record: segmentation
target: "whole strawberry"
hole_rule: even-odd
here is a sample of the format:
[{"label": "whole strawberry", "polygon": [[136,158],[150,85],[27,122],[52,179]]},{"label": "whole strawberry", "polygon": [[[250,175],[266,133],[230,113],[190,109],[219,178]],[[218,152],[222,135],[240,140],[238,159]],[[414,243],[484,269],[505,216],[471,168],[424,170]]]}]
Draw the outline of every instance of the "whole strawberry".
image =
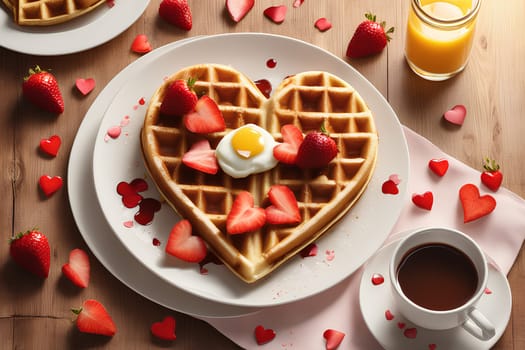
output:
[{"label": "whole strawberry", "polygon": [[385,32],[385,22],[380,23],[376,22],[376,16],[370,13],[364,14],[367,19],[358,25],[353,36],[350,41],[347,48],[346,56],[350,58],[358,58],[380,53],[384,48],[389,40],[391,39],[389,35],[394,32],[394,28],[392,27]]},{"label": "whole strawberry", "polygon": [[13,260],[21,267],[35,275],[43,278],[47,278],[49,273],[50,263],[50,248],[47,237],[36,229],[32,229],[18,234],[10,240],[10,254]]},{"label": "whole strawberry", "polygon": [[320,131],[309,132],[305,137],[298,150],[296,161],[296,165],[303,169],[312,168],[320,168],[326,166],[331,160],[335,158],[338,152],[337,146],[335,142],[325,131],[323,126]]},{"label": "whole strawberry", "polygon": [[191,10],[188,4],[187,0],[162,0],[159,6],[159,16],[168,22],[183,30],[190,30],[192,27],[192,15]]},{"label": "whole strawberry", "polygon": [[41,69],[38,65],[36,67],[29,70],[29,76],[25,78],[22,87],[23,95],[32,103],[42,109],[52,113],[61,114],[64,110],[64,102],[56,78],[50,73]]},{"label": "whole strawberry", "polygon": [[194,109],[198,99],[197,95],[192,89],[195,80],[190,78],[186,81],[179,79],[169,84],[167,90],[160,107],[161,113],[171,116],[182,116],[190,112]]},{"label": "whole strawberry", "polygon": [[497,191],[499,188],[503,180],[503,175],[501,171],[500,172],[500,167],[498,163],[494,160],[487,157],[483,166],[485,170],[480,174],[481,181],[483,184],[493,191]]}]

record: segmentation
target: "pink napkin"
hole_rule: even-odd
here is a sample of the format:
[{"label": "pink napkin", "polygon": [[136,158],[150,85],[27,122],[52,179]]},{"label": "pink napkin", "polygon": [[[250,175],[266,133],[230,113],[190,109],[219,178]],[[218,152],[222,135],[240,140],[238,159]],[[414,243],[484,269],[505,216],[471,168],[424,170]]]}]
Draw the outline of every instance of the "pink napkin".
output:
[{"label": "pink napkin", "polygon": [[[519,251],[525,236],[525,200],[502,187],[496,192],[492,192],[481,184],[479,171],[471,168],[443,152],[423,137],[405,127],[404,131],[408,143],[411,165],[407,199],[398,221],[391,233],[390,238],[397,233],[411,229],[429,226],[443,226],[455,228],[468,234],[478,242],[504,273],[508,273]],[[316,296],[282,306],[264,309],[254,314],[235,318],[203,318],[210,324],[240,346],[247,349],[261,348],[282,349],[323,349],[325,345],[323,334],[324,330],[331,328],[346,334],[340,349],[382,349],[366,327],[360,311],[358,294],[362,268],[342,283]],[[467,183],[472,183],[478,186],[482,195],[489,192],[497,201],[496,209],[489,215],[467,224],[463,224],[463,215],[458,196],[459,187]],[[434,202],[431,212],[417,207],[411,201],[412,194],[421,194],[427,191],[433,191]],[[258,325],[275,330],[276,336],[271,342],[259,347],[254,339],[254,329]],[[430,159],[447,159],[450,167],[444,177],[440,177],[432,173],[427,166]]]}]

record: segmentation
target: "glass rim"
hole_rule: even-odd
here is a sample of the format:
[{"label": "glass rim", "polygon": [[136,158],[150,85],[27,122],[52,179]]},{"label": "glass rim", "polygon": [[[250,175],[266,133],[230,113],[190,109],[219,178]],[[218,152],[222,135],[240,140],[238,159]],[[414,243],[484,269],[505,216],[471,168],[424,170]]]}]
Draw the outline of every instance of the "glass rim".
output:
[{"label": "glass rim", "polygon": [[433,16],[428,13],[422,8],[420,0],[412,0],[411,2],[415,13],[419,19],[432,26],[446,27],[452,29],[458,28],[472,21],[477,15],[481,6],[482,0],[472,0],[476,2],[474,7],[470,9],[468,13],[463,16],[456,19],[448,20],[441,19]]}]

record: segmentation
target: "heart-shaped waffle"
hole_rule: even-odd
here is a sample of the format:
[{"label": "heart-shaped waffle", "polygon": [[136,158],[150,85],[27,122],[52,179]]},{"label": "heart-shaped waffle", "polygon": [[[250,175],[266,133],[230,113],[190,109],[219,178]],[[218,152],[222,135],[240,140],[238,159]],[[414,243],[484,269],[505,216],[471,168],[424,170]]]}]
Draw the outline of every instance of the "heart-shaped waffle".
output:
[{"label": "heart-shaped waffle", "polygon": [[[323,234],[347,212],[363,193],[371,177],[377,157],[378,138],[372,114],[359,94],[346,82],[330,73],[318,71],[306,72],[287,77],[275,90],[271,98],[267,99],[247,76],[228,66],[213,64],[202,64],[185,68],[174,74],[161,85],[150,101],[141,134],[142,149],[146,166],[154,182],[169,204],[184,218],[191,222],[195,233],[200,234],[214,253],[245,282],[253,282],[265,276]],[[281,126],[294,123],[304,134],[324,126],[337,145],[339,154],[324,169],[304,170],[292,165],[279,164],[273,169],[243,178],[235,179],[221,171],[214,175],[206,174],[192,169],[182,164],[182,157],[195,141],[206,137],[214,149],[227,132],[249,123],[256,124],[267,130],[277,142],[282,142]],[[254,196],[256,206],[264,207],[268,205],[267,194],[271,185],[287,185],[295,194],[301,214],[301,223],[294,225],[266,225],[260,230],[239,235],[229,235],[226,230],[226,219],[237,194],[246,190]],[[168,84],[177,79],[197,79],[193,89],[199,94],[206,94],[216,102],[225,119],[226,127],[224,132],[196,135],[185,129],[182,118],[166,117],[159,112]]]},{"label": "heart-shaped waffle", "polygon": [[79,16],[87,13],[106,2],[106,0],[3,0],[7,7],[12,10],[15,22],[21,25],[30,26],[43,26],[52,25],[68,21]]}]

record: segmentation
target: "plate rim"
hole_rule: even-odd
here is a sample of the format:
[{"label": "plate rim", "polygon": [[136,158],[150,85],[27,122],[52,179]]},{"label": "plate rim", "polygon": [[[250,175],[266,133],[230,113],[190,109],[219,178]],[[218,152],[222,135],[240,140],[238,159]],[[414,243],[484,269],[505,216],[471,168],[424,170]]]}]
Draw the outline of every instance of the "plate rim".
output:
[{"label": "plate rim", "polygon": [[[199,38],[183,44],[173,50],[183,50],[189,45],[202,45],[202,41],[213,40],[220,38],[224,40],[237,40],[256,37],[265,40],[271,40],[277,38],[281,40],[294,42],[297,45],[306,46],[308,50],[315,50],[340,64],[350,75],[354,75],[360,80],[359,84],[364,84],[369,92],[374,98],[394,117],[389,121],[397,126],[398,131],[403,150],[404,159],[406,166],[404,177],[404,184],[408,183],[409,169],[409,162],[407,141],[402,130],[401,124],[396,114],[388,102],[370,81],[369,81],[353,67],[345,61],[324,49],[309,43],[301,40],[280,35],[261,33],[229,33],[208,36]],[[194,290],[189,290],[190,293],[195,293],[197,296],[223,303],[239,306],[262,307],[279,305],[299,300],[319,293],[328,288],[333,286],[347,277],[352,273],[348,273],[345,277],[339,279],[328,287],[318,288],[313,293],[284,300],[272,300],[247,303],[238,299],[218,299],[214,296]],[[407,187],[403,185],[397,198],[400,204],[396,207],[397,212],[391,220],[390,229],[385,232],[382,237],[375,250],[367,257],[362,259],[354,271],[366,261],[381,245],[387,237],[400,214],[407,191]],[[95,189],[97,189],[97,179],[96,162],[97,146],[103,144],[101,140],[102,136],[105,132],[104,124],[105,116],[102,119],[95,143],[93,162],[94,164]],[[100,191],[96,191],[99,199],[99,203],[110,226],[125,247],[140,261],[145,264],[130,248],[127,243],[123,241],[104,211],[105,204],[100,197]],[[147,266],[154,273],[158,274],[160,273],[147,264]],[[127,88],[123,87],[115,96],[123,92]],[[106,116],[111,107],[111,102],[105,114]],[[185,289],[185,286],[175,285],[179,288]],[[355,81],[350,82],[350,84],[355,87]],[[369,187],[362,196],[369,192],[370,184]],[[165,55],[173,54],[170,50]],[[368,104],[369,99],[365,98]],[[161,275],[160,278],[167,278]],[[362,91],[358,90],[362,96]]]}]

